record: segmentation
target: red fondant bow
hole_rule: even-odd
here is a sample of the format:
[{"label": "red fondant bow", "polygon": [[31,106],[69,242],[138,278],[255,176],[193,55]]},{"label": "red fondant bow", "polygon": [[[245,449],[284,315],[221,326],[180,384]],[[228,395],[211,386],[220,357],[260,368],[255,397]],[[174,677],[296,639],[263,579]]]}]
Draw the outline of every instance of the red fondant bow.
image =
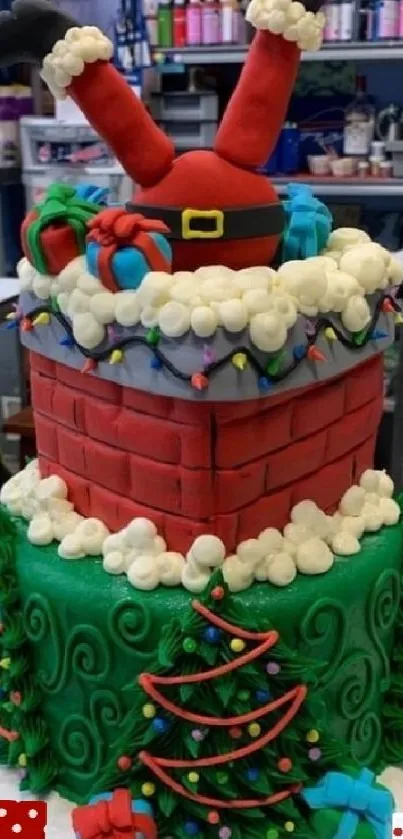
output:
[{"label": "red fondant bow", "polygon": [[138,213],[128,213],[122,208],[108,208],[100,213],[94,218],[91,219],[87,226],[89,230],[87,237],[88,241],[94,241],[104,247],[112,245],[123,246],[128,246],[136,244],[136,237],[141,233],[156,233],[167,234],[169,230],[165,223],[157,219],[149,219]]},{"label": "red fondant bow", "polygon": [[108,208],[100,213],[87,224],[89,231],[86,241],[99,243],[101,249],[98,259],[99,273],[106,287],[111,291],[115,292],[119,290],[111,266],[112,259],[119,248],[133,246],[140,250],[148,260],[151,270],[171,272],[169,264],[149,234],[154,233],[166,234],[170,229],[161,221],[157,219],[149,219],[138,213],[129,213],[121,208]]},{"label": "red fondant bow", "polygon": [[91,805],[76,808],[72,814],[73,829],[81,839],[135,839],[137,833],[142,833],[145,839],[157,839],[156,825],[152,817],[143,813],[132,813],[132,799],[128,790],[122,789],[114,792],[111,800],[103,800]]}]

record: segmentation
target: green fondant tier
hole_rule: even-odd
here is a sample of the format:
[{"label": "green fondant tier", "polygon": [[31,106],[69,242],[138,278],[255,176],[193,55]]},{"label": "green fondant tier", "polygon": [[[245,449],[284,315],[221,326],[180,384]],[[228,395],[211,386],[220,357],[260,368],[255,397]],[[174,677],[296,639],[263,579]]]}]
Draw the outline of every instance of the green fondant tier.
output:
[{"label": "green fondant tier", "polygon": [[[103,571],[101,561],[92,559],[67,562],[59,560],[55,544],[42,549],[27,543],[25,526],[18,529],[17,570],[26,631],[32,645],[36,676],[43,693],[43,713],[49,728],[51,744],[59,767],[58,791],[76,801],[85,800],[105,764],[113,755],[113,745],[126,714],[130,713],[129,693],[122,690],[146,669],[165,624],[189,603],[191,595],[181,588],[143,592],[134,590],[123,577],[110,577]],[[266,617],[286,642],[304,655],[323,662],[318,689],[325,699],[329,715],[329,733],[349,744],[354,758],[363,764],[371,764],[377,759],[382,735],[382,700],[390,682],[390,662],[394,628],[399,608],[402,549],[402,528],[398,525],[364,538],[361,552],[357,557],[338,560],[332,570],[323,576],[300,576],[289,588],[281,589],[259,583],[236,597],[264,627]]]}]

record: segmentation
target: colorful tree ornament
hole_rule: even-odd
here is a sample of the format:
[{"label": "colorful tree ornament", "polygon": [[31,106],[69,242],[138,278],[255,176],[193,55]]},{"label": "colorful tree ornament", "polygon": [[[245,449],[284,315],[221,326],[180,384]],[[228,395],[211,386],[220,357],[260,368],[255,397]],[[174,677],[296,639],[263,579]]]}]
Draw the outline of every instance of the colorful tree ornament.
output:
[{"label": "colorful tree ornament", "polygon": [[184,639],[183,644],[183,649],[186,653],[191,654],[197,651],[197,643],[194,638],[189,637]]},{"label": "colorful tree ornament", "polygon": [[142,715],[147,719],[153,719],[156,715],[156,710],[155,706],[151,703],[147,703],[143,706],[142,711]]},{"label": "colorful tree ornament", "polygon": [[216,586],[212,589],[211,594],[211,596],[213,600],[218,601],[222,601],[225,596],[225,590],[223,586]]},{"label": "colorful tree ornament", "polygon": [[261,689],[257,690],[255,695],[256,699],[259,703],[263,704],[267,703],[270,698],[270,692],[267,690],[259,690]]},{"label": "colorful tree ornament", "polygon": [[131,758],[127,756],[122,756],[118,759],[117,763],[118,767],[122,772],[126,772],[130,770],[132,766],[133,762]]},{"label": "colorful tree ornament", "polygon": [[231,640],[230,645],[231,652],[240,653],[244,650],[246,646],[246,642],[239,638],[236,638]]},{"label": "colorful tree ornament", "polygon": [[212,644],[216,644],[220,642],[222,635],[221,630],[216,627],[210,626],[205,629],[203,634],[203,638],[207,643]]},{"label": "colorful tree ornament", "polygon": [[291,759],[287,757],[284,757],[279,760],[277,765],[280,772],[287,773],[291,771],[293,765]]},{"label": "colorful tree ornament", "polygon": [[202,742],[205,738],[205,732],[199,729],[194,729],[191,733],[191,735],[192,739],[196,742]]},{"label": "colorful tree ornament", "polygon": [[251,738],[255,739],[259,737],[261,733],[261,726],[256,722],[252,722],[248,727],[248,732]]},{"label": "colorful tree ornament", "polygon": [[168,731],[170,726],[168,721],[165,719],[161,717],[155,717],[152,722],[152,726],[154,730],[155,731],[160,734],[164,734]]}]

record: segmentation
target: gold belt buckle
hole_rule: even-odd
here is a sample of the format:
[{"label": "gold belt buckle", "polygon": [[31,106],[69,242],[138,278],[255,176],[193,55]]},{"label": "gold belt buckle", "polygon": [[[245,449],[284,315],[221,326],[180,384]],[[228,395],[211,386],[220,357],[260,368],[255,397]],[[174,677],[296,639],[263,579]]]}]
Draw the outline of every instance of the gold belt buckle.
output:
[{"label": "gold belt buckle", "polygon": [[[186,240],[197,239],[218,239],[223,237],[224,233],[224,213],[220,210],[206,210],[186,209],[182,211],[182,238]],[[212,219],[216,221],[215,229],[209,230],[199,230],[191,228],[191,222],[197,218]]]}]

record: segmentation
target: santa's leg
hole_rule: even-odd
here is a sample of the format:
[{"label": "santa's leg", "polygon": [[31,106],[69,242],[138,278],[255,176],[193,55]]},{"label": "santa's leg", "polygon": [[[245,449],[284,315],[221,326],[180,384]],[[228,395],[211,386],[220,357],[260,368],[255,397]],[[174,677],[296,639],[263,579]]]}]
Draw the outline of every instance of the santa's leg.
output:
[{"label": "santa's leg", "polygon": [[289,0],[251,0],[247,13],[248,19],[258,31],[251,46],[239,80],[225,113],[217,134],[214,147],[217,153],[226,160],[240,167],[254,169],[264,164],[270,157],[282,128],[298,71],[300,52],[304,49],[315,50],[320,47],[325,20],[323,14],[316,11],[322,0],[307,0],[308,10],[300,3]]}]

